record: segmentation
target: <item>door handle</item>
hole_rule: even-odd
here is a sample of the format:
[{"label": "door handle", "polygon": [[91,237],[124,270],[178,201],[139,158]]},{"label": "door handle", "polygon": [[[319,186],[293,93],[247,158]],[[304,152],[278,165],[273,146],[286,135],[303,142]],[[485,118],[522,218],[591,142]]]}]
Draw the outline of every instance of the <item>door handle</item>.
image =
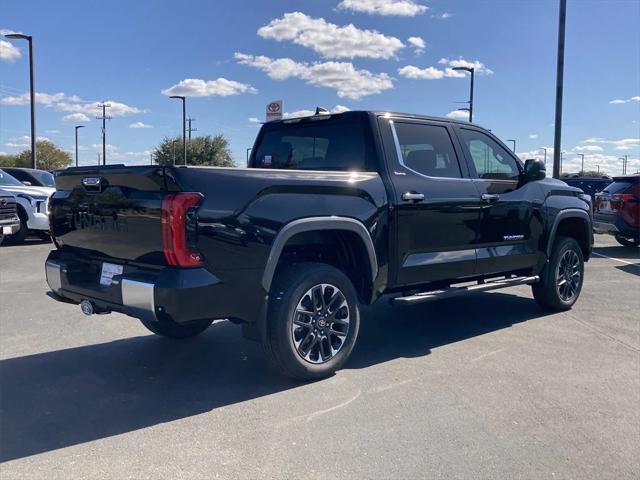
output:
[{"label": "door handle", "polygon": [[499,195],[495,194],[486,194],[486,193],[481,195],[481,198],[483,202],[490,203],[496,202],[499,198]]},{"label": "door handle", "polygon": [[412,191],[411,192],[407,192],[402,194],[401,198],[405,201],[419,202],[424,200],[425,197],[424,194]]}]

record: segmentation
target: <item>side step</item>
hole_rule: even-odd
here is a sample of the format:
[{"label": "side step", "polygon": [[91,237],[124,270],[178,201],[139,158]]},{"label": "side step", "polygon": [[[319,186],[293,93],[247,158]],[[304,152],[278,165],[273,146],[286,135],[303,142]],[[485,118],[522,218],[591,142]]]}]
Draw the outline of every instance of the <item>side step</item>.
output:
[{"label": "side step", "polygon": [[539,282],[539,276],[531,276],[527,277],[515,277],[481,283],[474,285],[459,287],[450,287],[445,289],[420,293],[408,296],[391,298],[392,305],[411,305],[439,299],[455,297],[468,294],[493,290],[519,285],[528,284],[533,284]]}]

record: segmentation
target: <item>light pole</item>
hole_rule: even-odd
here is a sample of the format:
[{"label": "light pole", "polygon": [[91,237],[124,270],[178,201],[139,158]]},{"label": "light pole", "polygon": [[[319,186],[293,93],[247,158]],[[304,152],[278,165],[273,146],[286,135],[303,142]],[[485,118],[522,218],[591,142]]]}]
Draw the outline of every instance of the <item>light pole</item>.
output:
[{"label": "light pole", "polygon": [[513,151],[515,154],[516,150],[516,140],[514,139],[509,139],[506,141],[514,143],[513,144]]},{"label": "light pole", "polygon": [[75,166],[77,167],[79,166],[78,155],[78,129],[83,128],[85,127],[82,125],[77,125],[79,126],[75,126]]},{"label": "light pole", "polygon": [[600,166],[598,165],[596,165],[597,169],[597,174],[600,175]]},{"label": "light pole", "polygon": [[566,0],[559,0],[559,24],[558,37],[557,60],[556,97],[555,113],[554,154],[553,177],[560,178],[561,166],[561,137],[562,115],[563,87],[564,63],[565,41],[566,5]]},{"label": "light pole", "polygon": [[547,148],[543,147],[539,147],[544,151],[544,162],[546,166],[547,156]]},{"label": "light pole", "polygon": [[185,167],[187,164],[187,157],[186,134],[186,97],[184,96],[174,95],[169,98],[176,99],[180,99],[182,102],[182,116],[183,134],[182,138],[183,144],[183,160]]},{"label": "light pole", "polygon": [[33,36],[16,33],[5,34],[5,38],[14,39],[22,39],[28,41],[29,49],[30,86],[30,96],[31,118],[31,168],[36,168],[36,143],[35,120],[35,100],[34,77],[33,45]]},{"label": "light pole", "polygon": [[474,74],[475,68],[471,67],[454,67],[453,70],[458,71],[465,71],[469,72],[471,77],[470,87],[470,91],[469,110],[469,122],[473,122],[473,112],[474,90]]},{"label": "light pole", "polygon": [[581,156],[581,167],[580,176],[584,176],[584,154],[578,154],[578,156]]},{"label": "light pole", "polygon": [[629,155],[625,155],[619,158],[619,159],[623,161],[623,165],[622,174],[625,175],[626,175],[627,170],[628,156]]}]

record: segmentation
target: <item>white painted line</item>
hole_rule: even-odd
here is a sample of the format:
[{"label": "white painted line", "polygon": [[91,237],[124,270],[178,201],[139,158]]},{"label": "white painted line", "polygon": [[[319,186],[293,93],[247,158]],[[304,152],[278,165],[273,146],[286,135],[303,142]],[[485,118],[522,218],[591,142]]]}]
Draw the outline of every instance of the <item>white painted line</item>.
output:
[{"label": "white painted line", "polygon": [[630,262],[616,258],[607,256],[596,252],[592,252],[592,254],[601,257],[620,262],[626,264],[636,266],[640,268],[640,265],[637,263]]}]

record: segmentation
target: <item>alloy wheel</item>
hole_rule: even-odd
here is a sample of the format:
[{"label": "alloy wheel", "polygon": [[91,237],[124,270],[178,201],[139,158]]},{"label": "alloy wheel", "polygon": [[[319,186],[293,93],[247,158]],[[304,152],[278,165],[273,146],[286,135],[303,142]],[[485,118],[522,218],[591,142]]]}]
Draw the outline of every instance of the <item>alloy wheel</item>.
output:
[{"label": "alloy wheel", "polygon": [[345,296],[336,286],[329,284],[318,284],[306,291],[298,303],[293,318],[291,332],[294,345],[299,356],[310,363],[319,364],[329,361],[341,350],[345,343],[349,330],[350,310]]},{"label": "alloy wheel", "polygon": [[574,299],[578,292],[581,278],[580,261],[578,254],[573,250],[566,250],[563,254],[556,270],[556,286],[558,294],[564,302],[568,302]]}]

